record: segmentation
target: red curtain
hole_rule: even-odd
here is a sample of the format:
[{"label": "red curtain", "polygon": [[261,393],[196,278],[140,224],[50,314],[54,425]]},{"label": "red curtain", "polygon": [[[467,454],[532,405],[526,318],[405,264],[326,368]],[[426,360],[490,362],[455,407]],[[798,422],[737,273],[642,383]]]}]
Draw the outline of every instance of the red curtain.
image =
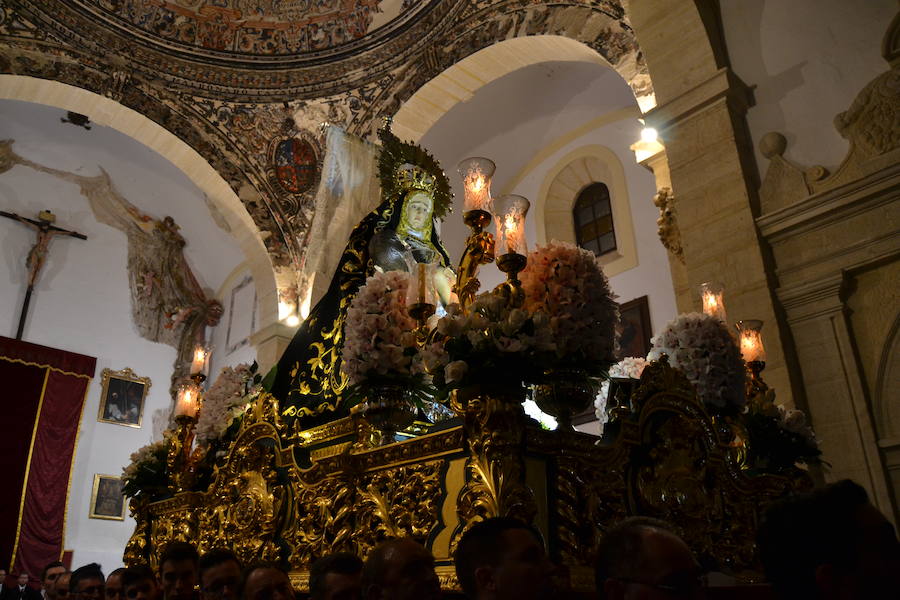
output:
[{"label": "red curtain", "polygon": [[0,496],[0,567],[37,576],[45,565],[61,558],[69,483],[77,435],[85,396],[96,365],[96,358],[7,338],[0,336],[0,405],[3,416],[3,428],[0,434],[0,461],[6,490]]}]

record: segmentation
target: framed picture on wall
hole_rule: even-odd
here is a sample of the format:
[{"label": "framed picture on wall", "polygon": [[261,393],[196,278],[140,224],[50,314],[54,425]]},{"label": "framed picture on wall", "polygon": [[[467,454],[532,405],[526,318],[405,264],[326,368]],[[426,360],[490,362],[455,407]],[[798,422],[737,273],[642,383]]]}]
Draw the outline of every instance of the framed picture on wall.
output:
[{"label": "framed picture on wall", "polygon": [[102,390],[97,421],[138,428],[141,426],[145,400],[151,385],[150,378],[137,376],[129,367],[119,371],[107,369],[102,370]]},{"label": "framed picture on wall", "polygon": [[90,518],[113,520],[124,520],[126,503],[122,488],[122,481],[121,477],[109,475],[95,474],[94,476],[89,515]]},{"label": "framed picture on wall", "polygon": [[618,360],[628,357],[646,357],[651,347],[650,342],[652,334],[649,309],[648,296],[643,296],[621,304],[619,308],[621,317],[619,328],[619,352],[617,356]]}]

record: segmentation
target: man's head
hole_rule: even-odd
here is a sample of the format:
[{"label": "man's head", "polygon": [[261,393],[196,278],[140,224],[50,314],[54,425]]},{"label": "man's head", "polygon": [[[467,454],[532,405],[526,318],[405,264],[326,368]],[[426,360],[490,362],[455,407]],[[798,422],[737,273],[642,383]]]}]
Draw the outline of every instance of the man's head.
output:
[{"label": "man's head", "polygon": [[608,600],[632,599],[642,600],[683,598],[702,598],[705,585],[700,567],[687,545],[662,521],[645,517],[632,517],[625,520],[608,530],[601,541],[598,553],[595,573],[598,596]]},{"label": "man's head", "polygon": [[49,598],[54,599],[55,587],[55,582],[59,575],[67,571],[66,567],[60,561],[56,561],[50,563],[43,568],[41,575],[41,582],[42,588],[47,594]]},{"label": "man's head", "polygon": [[73,572],[69,584],[70,595],[75,595],[74,600],[102,600],[104,594],[105,578],[98,563],[91,563],[78,568]]},{"label": "man's head", "polygon": [[457,547],[454,559],[457,577],[463,590],[468,597],[479,600],[504,599],[528,600],[554,597],[552,578],[555,569],[547,556],[538,532],[517,519],[505,517],[486,519],[474,525],[463,535]]},{"label": "man's head", "polygon": [[242,600],[294,600],[294,591],[287,573],[282,569],[272,564],[258,564],[248,567],[244,572],[244,583],[241,596]]},{"label": "man's head", "polygon": [[202,556],[199,561],[199,577],[202,600],[238,600],[240,593],[241,579],[241,566],[240,562],[234,553],[227,549],[213,549]]},{"label": "man's head", "polygon": [[155,575],[153,571],[149,566],[143,565],[130,567],[121,575],[122,587],[126,600],[161,600],[162,594]]},{"label": "man's head", "polygon": [[4,569],[0,569],[0,585],[5,585],[5,581],[7,577],[7,571]]},{"label": "man's head", "polygon": [[440,585],[434,567],[434,557],[422,545],[409,538],[398,538],[382,542],[371,551],[364,564],[362,576],[363,600],[427,600],[440,598]]},{"label": "man's head", "polygon": [[54,594],[55,600],[68,600],[70,593],[70,582],[72,574],[71,572],[67,571],[57,576],[54,586]]},{"label": "man's head", "polygon": [[361,596],[361,575],[363,567],[363,561],[354,554],[346,553],[337,553],[320,558],[310,566],[310,590],[311,600],[359,600]]},{"label": "man's head", "polygon": [[781,597],[801,600],[809,598],[896,598],[900,593],[900,545],[893,527],[869,501],[865,489],[849,480],[843,480],[807,494],[791,497],[774,504],[768,509],[758,534],[758,548],[768,579]]},{"label": "man's head", "polygon": [[160,558],[160,583],[165,600],[192,600],[194,591],[198,579],[197,572],[199,557],[194,545],[184,542],[173,542],[166,547]]},{"label": "man's head", "polygon": [[110,573],[107,577],[105,587],[105,598],[108,600],[124,600],[124,590],[122,582],[122,575],[126,569],[124,568],[118,568]]},{"label": "man's head", "polygon": [[17,580],[17,582],[19,586],[24,586],[28,584],[30,578],[28,573],[24,572],[22,572],[18,575]]}]

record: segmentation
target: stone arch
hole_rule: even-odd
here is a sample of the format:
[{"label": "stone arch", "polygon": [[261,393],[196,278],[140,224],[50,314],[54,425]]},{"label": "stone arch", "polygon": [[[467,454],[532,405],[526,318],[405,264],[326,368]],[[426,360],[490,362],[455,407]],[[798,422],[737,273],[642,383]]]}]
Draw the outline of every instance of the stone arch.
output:
[{"label": "stone arch", "polygon": [[143,115],[113,100],[86,90],[56,81],[8,74],[0,74],[0,98],[38,103],[84,114],[90,114],[93,121],[116,130],[132,138],[158,153],[178,168],[208,197],[224,218],[245,256],[257,287],[261,323],[277,321],[277,294],[275,274],[258,229],[235,192],[216,170],[188,144],[169,131]]},{"label": "stone arch", "polygon": [[605,146],[597,145],[587,145],[575,149],[560,159],[544,178],[535,205],[535,214],[538,244],[544,244],[552,240],[576,243],[572,211],[579,193],[590,184],[597,182],[605,183],[609,190],[617,245],[617,249],[600,257],[606,275],[612,276],[637,266],[638,258],[627,183],[623,165],[614,152]]},{"label": "stone arch", "polygon": [[470,98],[483,86],[518,69],[538,63],[554,61],[574,61],[592,63],[614,68],[631,86],[645,111],[655,104],[652,88],[645,75],[635,71],[634,61],[628,61],[628,68],[617,68],[593,48],[578,40],[560,35],[531,35],[500,41],[475,52],[453,64],[419,87],[394,115],[394,130],[400,138],[417,141],[445,114],[457,104]]}]

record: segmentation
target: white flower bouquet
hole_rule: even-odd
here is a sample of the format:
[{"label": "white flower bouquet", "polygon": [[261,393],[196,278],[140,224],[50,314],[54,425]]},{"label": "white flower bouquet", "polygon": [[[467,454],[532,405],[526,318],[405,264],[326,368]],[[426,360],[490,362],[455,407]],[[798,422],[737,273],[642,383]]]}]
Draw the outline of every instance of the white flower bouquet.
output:
[{"label": "white flower bouquet", "polygon": [[661,333],[652,339],[652,347],[647,359],[651,361],[658,359],[662,354],[668,354],[670,365],[682,371],[695,387],[701,400],[709,407],[720,413],[740,413],[747,404],[744,391],[745,367],[737,344],[723,323],[713,316],[697,313],[682,314],[669,322]]},{"label": "white flower bouquet", "polygon": [[342,371],[348,379],[348,387],[343,399],[349,406],[361,402],[365,396],[365,385],[397,384],[409,389],[416,398],[422,400],[431,398],[433,393],[423,360],[424,354],[419,354],[414,331],[418,324],[409,314],[406,304],[407,288],[409,284],[409,274],[401,271],[376,272],[367,279],[353,300],[348,310],[344,328],[344,340],[342,358]]},{"label": "white flower bouquet", "polygon": [[511,308],[502,296],[487,291],[477,296],[466,314],[456,305],[448,306],[448,314],[437,322],[437,332],[441,341],[427,347],[423,353],[424,366],[433,374],[435,386],[443,393],[456,389],[475,385],[494,384],[498,386],[519,387],[539,368],[538,355],[556,350],[549,318],[545,313],[532,314],[521,308]]},{"label": "white flower bouquet", "polygon": [[619,319],[618,306],[598,258],[591,252],[573,245],[554,241],[544,246],[540,246],[528,256],[528,264],[519,275],[525,296],[524,310],[532,315],[546,315],[553,346],[541,362],[547,368],[583,368],[590,376],[601,377],[615,360],[616,344],[615,329]]},{"label": "white flower bouquet", "polygon": [[252,383],[255,372],[255,362],[252,367],[246,364],[241,364],[235,367],[224,367],[215,381],[205,394],[195,430],[195,437],[199,445],[207,445],[223,437],[228,430],[241,418],[248,408],[252,400],[249,396],[248,384]]},{"label": "white flower bouquet", "polygon": [[143,499],[153,501],[167,494],[169,479],[166,461],[169,445],[168,437],[166,435],[163,439],[144,446],[131,454],[129,464],[123,468],[122,476],[123,482],[123,493],[128,497]]},{"label": "white flower bouquet", "polygon": [[[609,370],[609,378],[639,379],[648,363],[646,359],[639,357],[626,357],[612,366]],[[595,413],[599,421],[601,435],[609,417],[607,410],[607,406],[610,384],[608,380],[604,380],[601,385],[600,390],[594,401]]]}]

